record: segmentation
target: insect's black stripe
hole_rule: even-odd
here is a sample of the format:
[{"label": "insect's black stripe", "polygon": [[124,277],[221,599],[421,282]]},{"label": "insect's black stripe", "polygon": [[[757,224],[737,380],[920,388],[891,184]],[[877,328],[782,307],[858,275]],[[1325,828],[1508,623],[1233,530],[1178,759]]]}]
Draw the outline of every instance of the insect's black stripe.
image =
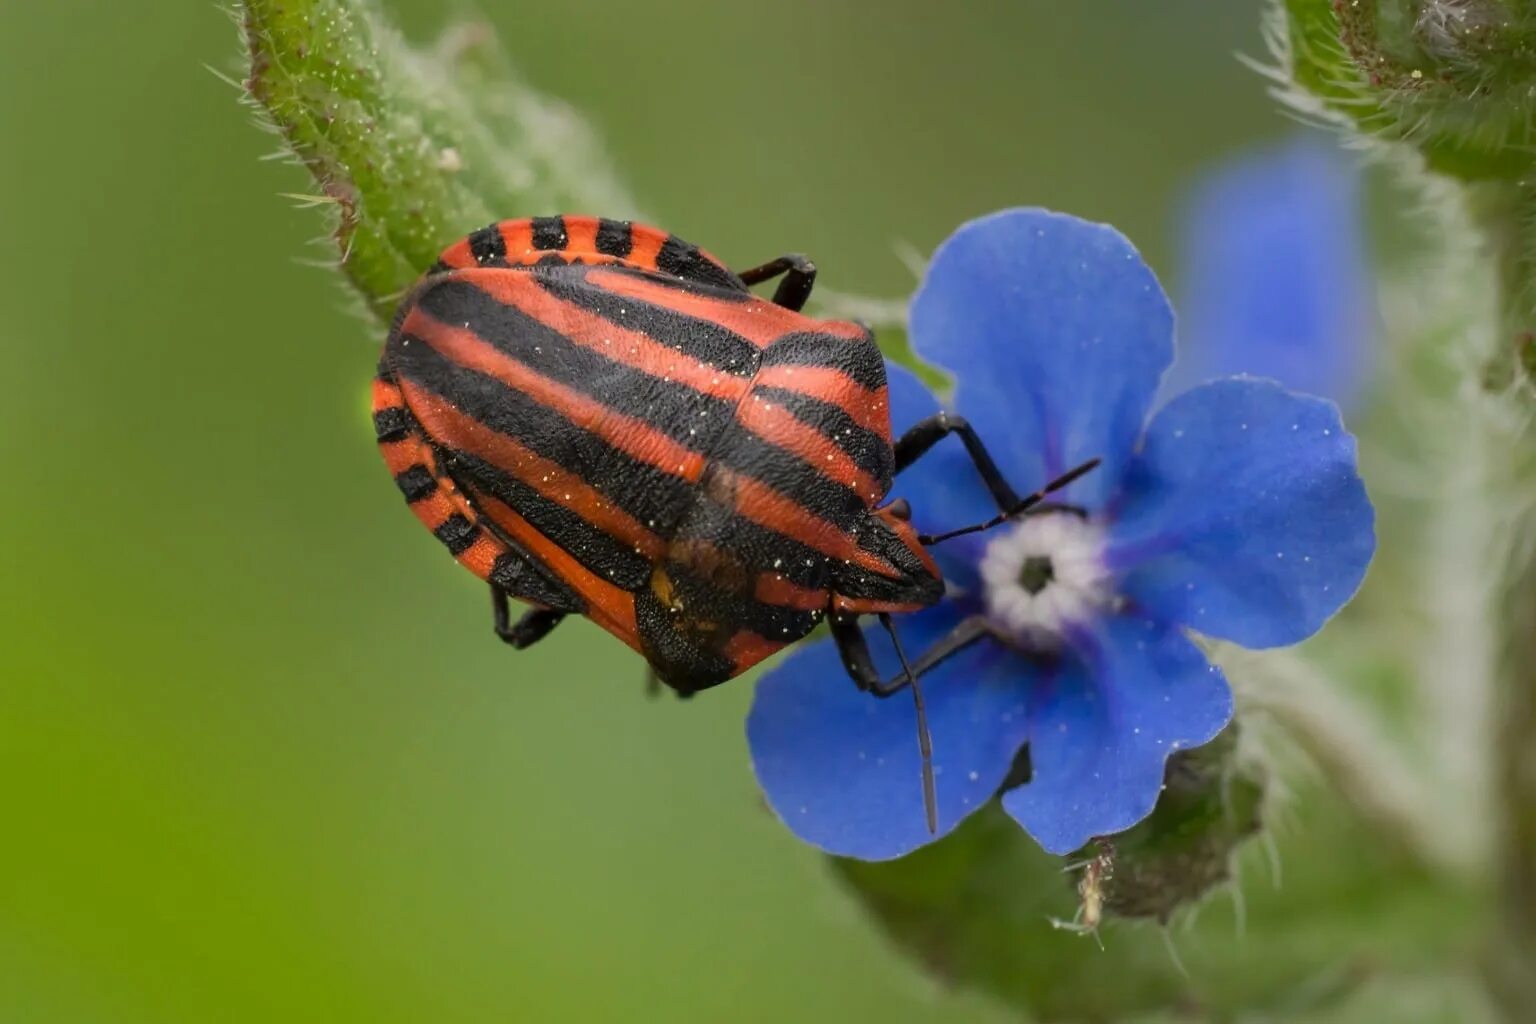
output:
[{"label": "insect's black stripe", "polygon": [[376,372],[376,378],[380,381],[387,385],[394,385],[395,381],[395,377],[393,372],[389,367],[386,360],[381,358],[378,364]]},{"label": "insect's black stripe", "polygon": [[563,217],[536,217],[531,220],[532,241],[530,246],[537,250],[564,250],[568,243],[568,235]]},{"label": "insect's black stripe", "polygon": [[585,520],[575,512],[547,498],[515,476],[469,452],[445,450],[445,464],[448,472],[463,488],[480,490],[508,505],[542,534],[598,576],[628,590],[643,586],[649,579],[652,567],[648,559],[633,548]]},{"label": "insect's black stripe", "polygon": [[835,581],[832,585],[841,593],[856,594],[865,599],[906,603],[912,601],[912,586],[910,581],[870,572],[855,565],[838,563],[835,568]]},{"label": "insect's black stripe", "polygon": [[[604,290],[592,282],[583,271],[537,274],[538,283],[552,295],[624,328],[642,333],[699,361],[736,376],[751,377],[758,369],[762,350],[742,336],[707,320],[689,316]],[[635,273],[615,268],[604,268],[604,273]],[[649,282],[657,279],[634,274]]]},{"label": "insect's black stripe", "polygon": [[696,539],[727,549],[752,574],[775,573],[798,587],[813,590],[824,589],[828,580],[828,556],[793,537],[761,525],[735,512],[734,508],[711,497],[706,488],[700,491],[701,497],[673,536],[674,544]]},{"label": "insect's black stripe", "polygon": [[725,681],[735,673],[735,666],[724,655],[701,644],[694,638],[678,629],[678,624],[670,609],[662,604],[648,588],[635,592],[634,605],[637,632],[648,659],[667,683],[686,695]]},{"label": "insect's black stripe", "polygon": [[845,532],[855,525],[868,507],[856,491],[828,476],[792,452],[758,436],[733,420],[729,428],[721,434],[712,452],[715,461],[737,473],[762,483],[795,502],[808,512]]},{"label": "insect's black stripe", "polygon": [[533,558],[507,538],[498,538],[511,549],[497,556],[488,577],[488,581],[515,597],[536,602],[550,608],[575,613],[585,612],[585,602],[576,591],[538,563]]},{"label": "insect's black stripe", "polygon": [[548,252],[538,258],[534,263],[535,266],[544,267],[556,267],[565,266],[569,262],[567,258],[559,253],[555,252]]},{"label": "insect's black stripe", "polygon": [[746,287],[736,275],[715,263],[703,254],[697,247],[678,238],[674,235],[669,235],[660,248],[656,258],[657,268],[665,273],[711,287],[738,293],[746,293]]},{"label": "insect's black stripe", "polygon": [[764,603],[756,600],[748,593],[718,586],[696,573],[690,566],[669,561],[665,565],[675,603],[680,602],[686,616],[692,609],[708,609],[708,618],[731,631],[737,628],[748,629],[768,639],[790,642],[804,636],[813,629],[820,617],[809,611]]},{"label": "insect's black stripe", "polygon": [[763,353],[762,366],[784,365],[826,367],[839,371],[866,388],[876,390],[887,385],[883,356],[872,340],[862,342],[815,332],[799,332],[785,335],[775,340]]},{"label": "insect's black stripe", "polygon": [[633,248],[632,224],[628,221],[617,221],[604,218],[599,220],[595,243],[596,250],[600,253],[619,258],[627,257]]},{"label": "insect's black stripe", "polygon": [[581,345],[510,304],[503,304],[468,281],[448,280],[422,294],[418,308],[447,325],[467,324],[479,337],[537,373],[585,395],[620,414],[646,423],[689,449],[702,453],[710,451],[710,441],[733,419],[733,402],[699,392],[679,381],[667,381]]},{"label": "insect's black stripe", "polygon": [[[897,572],[919,576],[926,575],[927,570],[902,543],[894,541],[893,535],[883,528],[873,525],[866,529],[850,532],[860,549],[871,554],[895,568]],[[887,577],[870,575],[869,580],[882,580],[889,584]]]},{"label": "insect's black stripe", "polygon": [[391,362],[402,377],[448,402],[460,412],[598,486],[610,500],[631,517],[664,537],[693,499],[689,482],[634,458],[550,408],[495,379],[451,361],[420,340],[407,344],[391,339]]},{"label": "insect's black stripe", "polygon": [[879,434],[862,426],[838,405],[802,393],[769,386],[754,388],[754,395],[785,409],[798,420],[815,429],[839,447],[860,468],[880,483],[883,491],[890,489],[894,471],[894,458],[890,442]]},{"label": "insect's black stripe", "polygon": [[[479,336],[530,369],[583,394],[622,415],[644,422],[691,450],[709,455],[735,471],[760,481],[841,530],[848,531],[866,508],[858,493],[786,450],[748,431],[735,420],[733,403],[701,393],[677,381],[665,381],[578,344],[512,305],[503,304],[468,281],[448,280],[422,294],[419,308],[446,324],[468,323]],[[412,349],[427,344],[419,339],[410,339]]]},{"label": "insect's black stripe", "polygon": [[437,488],[437,483],[433,473],[423,464],[414,464],[395,476],[395,481],[408,503],[414,504],[433,494]]},{"label": "insect's black stripe", "polygon": [[456,512],[451,515],[433,531],[439,540],[447,547],[451,554],[457,556],[472,546],[479,535],[480,529],[462,514]]},{"label": "insect's black stripe", "polygon": [[397,406],[376,410],[372,416],[378,442],[392,442],[401,440],[410,435],[413,425],[411,416],[405,408]]},{"label": "insect's black stripe", "polygon": [[493,223],[472,233],[468,237],[469,248],[479,266],[507,267],[505,240],[500,230],[499,224]]}]

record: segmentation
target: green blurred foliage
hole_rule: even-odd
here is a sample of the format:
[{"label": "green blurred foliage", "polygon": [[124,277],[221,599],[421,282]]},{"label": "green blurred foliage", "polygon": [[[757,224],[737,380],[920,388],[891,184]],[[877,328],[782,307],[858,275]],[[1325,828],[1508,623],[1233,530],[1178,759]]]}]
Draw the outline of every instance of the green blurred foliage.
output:
[{"label": "green blurred foliage", "polygon": [[[353,313],[334,276],[301,261],[330,259],[319,219],[276,195],[313,191],[303,171],[259,159],[275,149],[204,63],[239,75],[237,35],[216,9],[63,1],[0,8],[0,209],[7,399],[0,407],[0,453],[8,483],[0,584],[0,1020],[27,1022],[635,1020],[993,1020],[993,1009],[941,995],[891,951],[757,799],[740,730],[751,686],[740,682],[687,704],[643,701],[641,666],[587,623],[571,623],[534,650],[514,655],[491,638],[484,592],[410,519],[372,449],[365,401],[380,332]],[[830,287],[899,296],[913,284],[896,246],[926,251],[963,218],[1004,205],[1040,203],[1117,224],[1165,271],[1172,255],[1173,203],[1188,175],[1229,148],[1288,130],[1233,50],[1259,53],[1259,3],[1193,0],[880,5],[795,0],[760,9],[695,1],[488,7],[530,83],[588,112],[636,198],[664,224],[741,265],[790,249],[814,253]],[[441,28],[442,5],[419,0],[390,7],[418,37]],[[1039,920],[1037,941],[1085,944]],[[1287,857],[1306,860],[1306,835],[1292,836]]]}]

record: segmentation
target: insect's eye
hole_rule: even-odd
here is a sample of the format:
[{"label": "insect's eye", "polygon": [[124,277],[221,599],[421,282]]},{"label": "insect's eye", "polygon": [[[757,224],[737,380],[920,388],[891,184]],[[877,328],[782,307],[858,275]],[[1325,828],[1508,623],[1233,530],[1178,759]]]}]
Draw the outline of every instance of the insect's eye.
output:
[{"label": "insect's eye", "polygon": [[910,521],[911,515],[911,510],[909,502],[903,498],[899,498],[889,504],[888,508],[888,512],[891,517],[904,522]]}]

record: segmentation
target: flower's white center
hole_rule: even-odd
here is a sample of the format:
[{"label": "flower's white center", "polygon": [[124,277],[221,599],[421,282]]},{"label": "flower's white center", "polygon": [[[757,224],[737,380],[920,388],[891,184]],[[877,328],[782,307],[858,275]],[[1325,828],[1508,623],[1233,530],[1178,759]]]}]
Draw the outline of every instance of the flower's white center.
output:
[{"label": "flower's white center", "polygon": [[1000,630],[1032,648],[1051,650],[1059,645],[1065,627],[1086,621],[1114,601],[1113,581],[1103,562],[1104,529],[1074,513],[1062,511],[1042,513],[1026,517],[990,542],[979,565],[989,617]]}]

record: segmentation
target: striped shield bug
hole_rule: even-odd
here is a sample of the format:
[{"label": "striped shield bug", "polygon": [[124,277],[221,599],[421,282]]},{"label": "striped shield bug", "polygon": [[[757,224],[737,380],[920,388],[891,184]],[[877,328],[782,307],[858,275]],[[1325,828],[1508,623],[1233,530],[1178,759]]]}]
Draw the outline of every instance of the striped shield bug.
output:
[{"label": "striped shield bug", "polygon": [[[880,678],[857,620],[874,613],[896,641],[889,615],[936,604],[945,586],[925,545],[1003,522],[1087,470],[1091,462],[1024,499],[1010,487],[967,422],[940,412],[892,441],[884,359],[866,326],[803,316],[817,270],[804,256],[785,256],[737,274],[703,250],[655,228],[591,216],[514,219],[486,226],[449,247],[402,301],[389,333],[374,385],[373,418],[384,459],[414,513],[467,569],[491,585],[495,633],[515,648],[528,647],[573,613],[586,616],[639,652],[660,679],[684,696],[732,678],[827,621],[857,686],[882,697],[910,687],[918,704],[929,818],[933,821],[932,775],[917,676],[955,649],[946,643],[915,658],[895,680]],[[917,534],[905,501],[885,502],[894,475],[950,433],[958,434],[1001,511],[993,520],[934,537]],[[748,286],[780,278],[771,303],[753,294]],[[509,596],[533,606],[513,622]]]}]

